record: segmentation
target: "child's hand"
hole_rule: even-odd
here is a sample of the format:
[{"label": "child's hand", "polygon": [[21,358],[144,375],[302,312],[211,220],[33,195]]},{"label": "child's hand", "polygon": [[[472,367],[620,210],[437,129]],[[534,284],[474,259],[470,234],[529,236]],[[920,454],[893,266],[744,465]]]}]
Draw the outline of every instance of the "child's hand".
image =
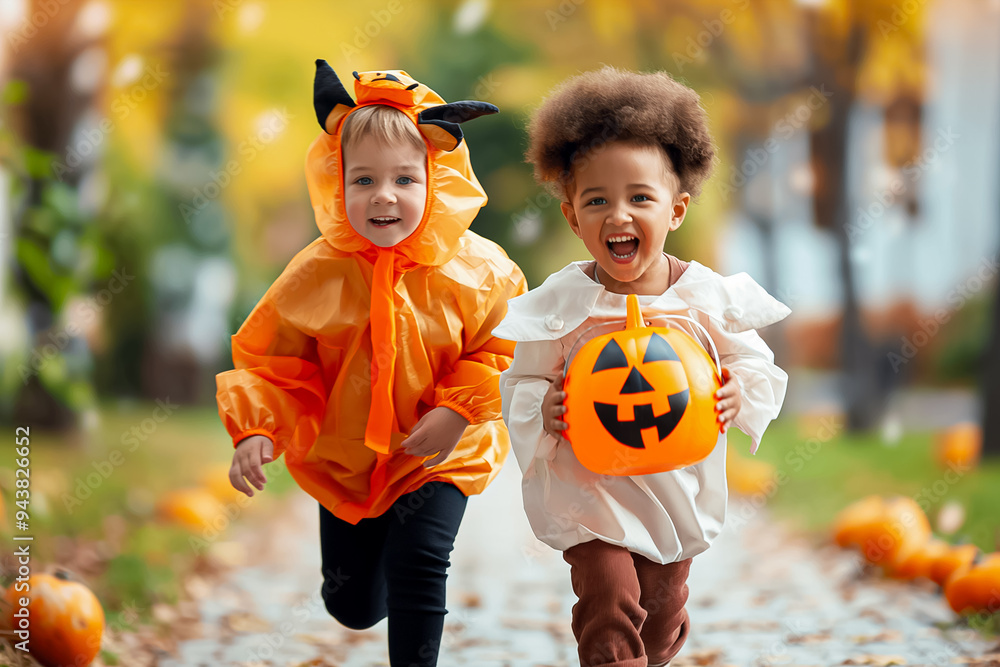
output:
[{"label": "child's hand", "polygon": [[401,446],[408,454],[419,457],[425,457],[437,453],[434,457],[421,463],[426,469],[444,461],[455,449],[469,423],[465,417],[447,407],[438,407],[431,410],[418,420],[408,437],[402,441]]},{"label": "child's hand", "polygon": [[262,490],[267,480],[262,469],[262,464],[273,461],[273,442],[264,435],[254,435],[240,441],[236,448],[229,474],[232,486],[252,498],[254,492],[244,479],[249,480],[257,489]]},{"label": "child's hand", "polygon": [[724,434],[732,422],[738,414],[742,405],[742,399],[739,384],[728,368],[722,367],[723,386],[714,394],[717,400],[715,408],[718,413],[717,419],[721,424],[721,430]]},{"label": "child's hand", "polygon": [[562,390],[564,377],[561,373],[550,385],[543,398],[541,410],[544,431],[558,441],[565,442],[561,432],[569,427],[560,417],[568,410],[563,404],[567,394]]}]

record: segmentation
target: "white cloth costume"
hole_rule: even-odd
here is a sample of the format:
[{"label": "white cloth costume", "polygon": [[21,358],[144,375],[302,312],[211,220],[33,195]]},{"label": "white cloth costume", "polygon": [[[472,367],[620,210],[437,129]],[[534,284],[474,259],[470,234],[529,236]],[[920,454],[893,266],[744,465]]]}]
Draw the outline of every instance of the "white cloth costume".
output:
[{"label": "white cloth costume", "polygon": [[[682,469],[650,475],[610,476],[593,473],[580,465],[569,444],[561,444],[542,429],[541,402],[551,382],[562,372],[566,358],[580,338],[607,332],[608,328],[584,334],[590,327],[606,322],[625,322],[626,295],[609,292],[584,272],[592,262],[574,262],[546,279],[540,287],[508,301],[508,314],[492,334],[517,343],[512,366],[501,375],[502,412],[523,477],[522,487],[524,507],[536,537],[557,550],[565,550],[577,544],[596,539],[622,546],[660,564],[683,560],[706,550],[724,525],[727,497],[725,469],[726,436],[721,433],[713,452],[701,463]],[[694,261],[661,296],[638,296],[645,320],[665,313],[689,316],[703,325],[717,346],[722,365],[731,369],[742,389],[742,407],[733,424],[752,437],[754,452],[769,422],[778,415],[786,390],[787,374],[773,363],[773,354],[755,330],[783,319],[791,312],[744,273],[725,277]]]}]

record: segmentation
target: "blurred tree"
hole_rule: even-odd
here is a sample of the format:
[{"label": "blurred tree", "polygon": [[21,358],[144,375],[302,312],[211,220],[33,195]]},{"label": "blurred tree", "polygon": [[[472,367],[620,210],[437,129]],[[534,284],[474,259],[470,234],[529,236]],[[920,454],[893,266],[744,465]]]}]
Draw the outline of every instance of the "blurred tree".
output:
[{"label": "blurred tree", "polygon": [[984,456],[992,458],[1000,457],[1000,287],[994,286],[995,293],[988,341],[983,355],[980,385],[981,389],[981,403],[983,419],[983,436],[982,451]]},{"label": "blurred tree", "polygon": [[[852,220],[847,179],[848,122],[859,93],[890,108],[885,159],[891,166],[902,157],[904,162],[919,150],[919,103],[922,81],[923,5],[916,3],[902,7],[887,0],[866,3],[859,0],[833,0],[825,3],[805,5],[807,32],[812,49],[815,78],[830,89],[825,122],[812,126],[810,139],[815,187],[813,197],[816,224],[834,231],[838,244],[843,298],[842,307],[841,364],[843,372],[843,391],[848,427],[855,430],[874,427],[884,415],[894,377],[885,349],[870,339],[863,326],[851,246],[858,229]],[[897,48],[886,48],[887,42]]]},{"label": "blurred tree", "polygon": [[164,237],[150,258],[149,276],[153,307],[150,319],[150,334],[143,352],[143,394],[185,403],[201,401],[214,395],[214,367],[224,343],[234,279],[229,254],[228,215],[220,197],[237,173],[227,162],[226,142],[219,129],[217,86],[218,48],[209,26],[212,13],[207,2],[188,0],[183,20],[167,47],[169,76],[163,150],[156,174],[166,208]]},{"label": "blurred tree", "polygon": [[[526,210],[535,187],[528,170],[523,169],[513,178],[506,167],[523,162],[525,144],[519,109],[503,106],[503,84],[496,79],[496,72],[501,69],[521,66],[531,61],[534,51],[514,35],[503,32],[484,14],[463,19],[462,11],[439,7],[429,10],[425,18],[427,25],[419,42],[400,49],[399,62],[406,63],[407,71],[419,81],[424,81],[447,101],[474,99],[501,105],[500,114],[480,118],[463,126],[475,171],[491,197],[491,205],[484,207],[473,222],[472,230],[500,244],[514,260],[530,260],[528,249],[540,232]],[[514,206],[495,205],[497,201],[511,202]],[[518,210],[521,203],[526,209]]]},{"label": "blurred tree", "polygon": [[14,186],[23,196],[23,206],[17,209],[14,222],[16,256],[15,283],[25,305],[32,349],[17,368],[22,384],[12,411],[16,423],[61,429],[75,424],[77,415],[93,408],[90,349],[86,341],[87,322],[81,322],[81,311],[87,311],[86,294],[111,274],[112,261],[93,223],[100,195],[95,169],[105,135],[92,106],[104,83],[106,11],[92,3],[70,0],[59,5],[56,12],[28,7],[22,24],[5,41],[11,52],[10,77],[24,82],[23,93],[4,101],[17,104],[8,113],[17,137],[5,149],[5,167],[21,181]]}]

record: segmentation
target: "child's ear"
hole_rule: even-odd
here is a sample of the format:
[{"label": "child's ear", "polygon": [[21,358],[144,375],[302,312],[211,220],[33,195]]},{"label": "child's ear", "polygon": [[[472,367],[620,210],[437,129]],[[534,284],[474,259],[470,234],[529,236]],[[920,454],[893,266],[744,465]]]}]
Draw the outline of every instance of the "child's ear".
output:
[{"label": "child's ear", "polygon": [[668,226],[668,231],[674,231],[680,227],[683,221],[690,202],[690,194],[685,192],[679,195],[674,201],[671,211],[671,219]]},{"label": "child's ear", "polygon": [[575,210],[571,204],[567,202],[561,202],[560,207],[563,214],[572,230],[577,237],[582,238],[581,232],[579,226],[579,222],[576,215]]}]

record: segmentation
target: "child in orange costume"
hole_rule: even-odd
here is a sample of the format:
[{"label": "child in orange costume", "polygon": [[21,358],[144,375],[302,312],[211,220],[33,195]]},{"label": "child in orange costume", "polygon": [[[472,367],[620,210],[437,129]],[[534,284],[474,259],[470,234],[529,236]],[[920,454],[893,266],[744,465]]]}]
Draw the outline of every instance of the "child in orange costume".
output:
[{"label": "child in orange costume", "polygon": [[300,486],[320,502],[324,584],[322,590],[328,611],[346,626],[360,630],[388,616],[391,664],[435,665],[443,624],[447,561],[469,495],[482,492],[497,474],[509,450],[509,438],[500,417],[499,374],[509,366],[514,346],[490,334],[505,315],[507,299],[525,291],[524,275],[500,248],[467,229],[487,198],[473,172],[459,123],[497,110],[481,101],[446,104],[436,93],[399,71],[355,73],[355,103],[326,61],[317,61],[314,102],[323,132],[310,147],[306,164],[308,185],[321,237],[297,254],[232,339],[235,370],[217,376],[219,413],[236,446],[230,478],[234,486],[250,496],[266,482],[260,465],[285,452],[287,467]]}]

